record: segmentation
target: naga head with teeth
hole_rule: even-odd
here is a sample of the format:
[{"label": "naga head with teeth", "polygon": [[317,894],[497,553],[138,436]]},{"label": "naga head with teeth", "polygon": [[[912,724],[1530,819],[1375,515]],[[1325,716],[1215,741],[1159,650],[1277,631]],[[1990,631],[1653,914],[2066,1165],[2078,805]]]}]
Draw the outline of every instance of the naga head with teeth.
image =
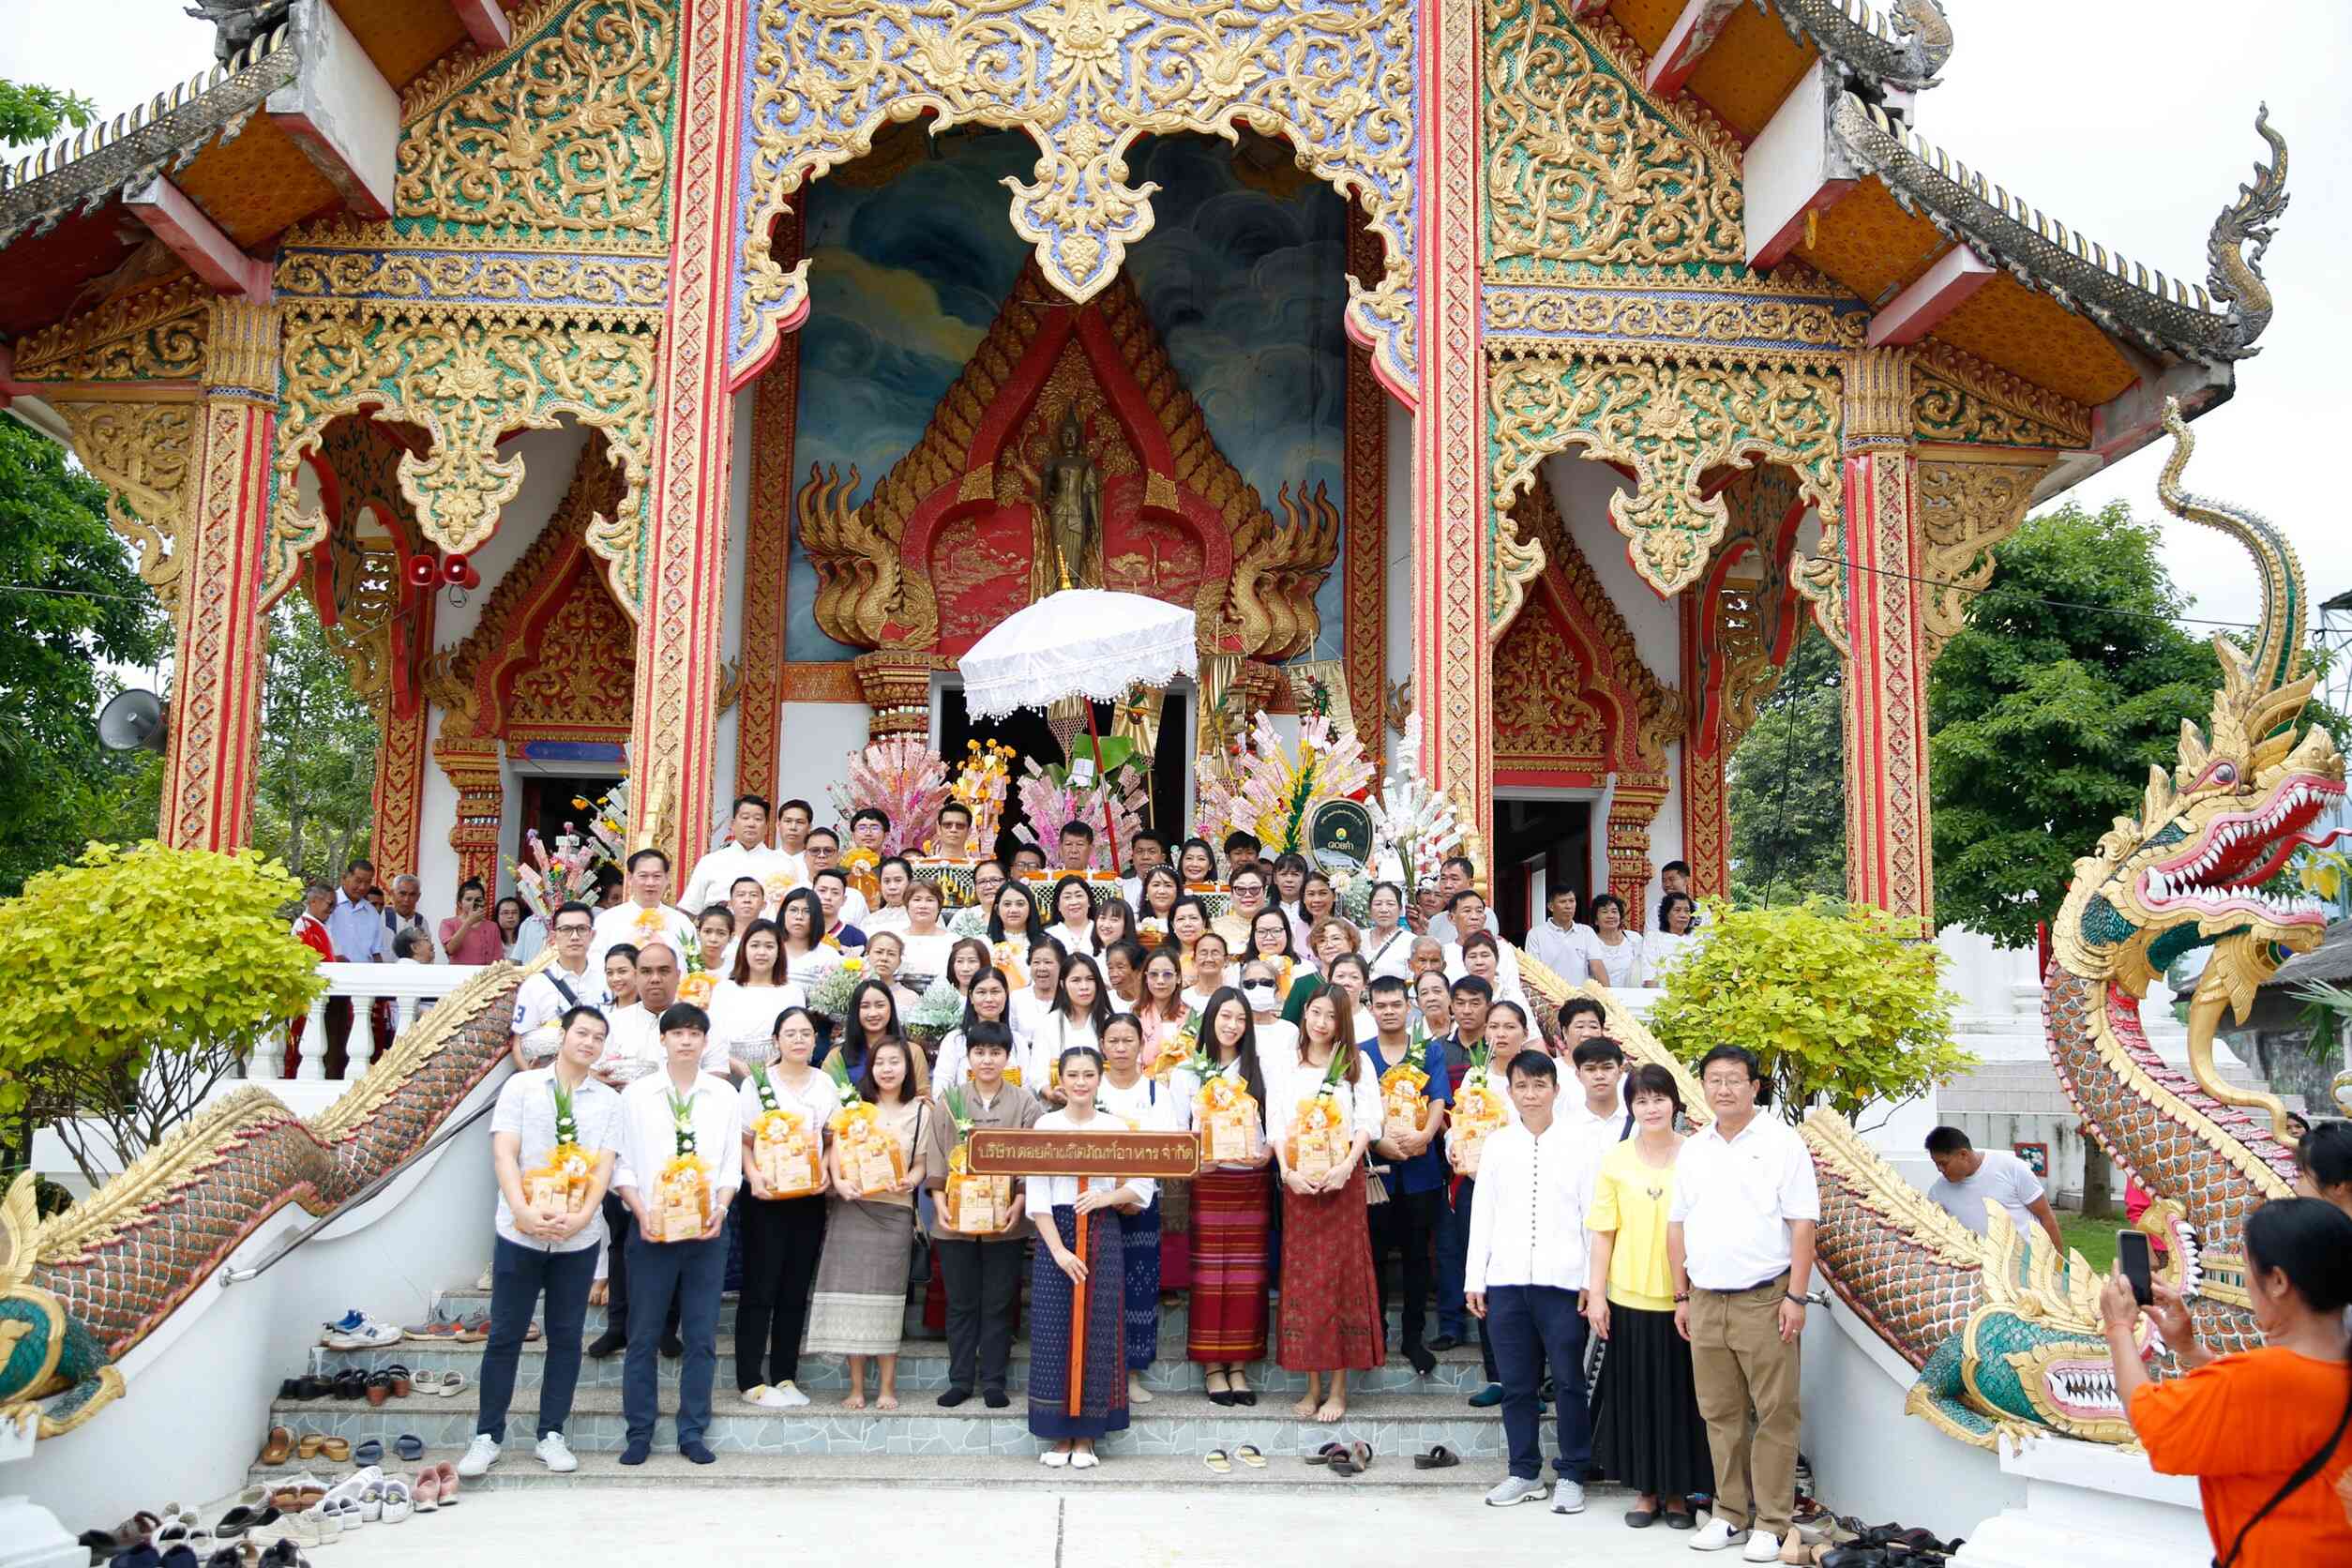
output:
[{"label": "naga head with teeth", "polygon": [[2176,771],[2151,768],[2139,819],[2118,818],[2094,854],[2081,858],[2054,934],[2060,963],[2084,978],[2110,980],[2135,997],[2181,953],[2228,938],[2300,952],[2318,943],[2328,916],[2317,901],[2263,892],[2299,847],[2329,843],[2337,834],[2309,831],[2344,794],[2344,765],[2327,731],[2314,726],[2298,736],[2297,719],[2314,684],[2309,674],[2273,688],[2255,677],[2247,655],[2227,639],[2215,640],[2224,677],[2204,732],[2184,719]]}]

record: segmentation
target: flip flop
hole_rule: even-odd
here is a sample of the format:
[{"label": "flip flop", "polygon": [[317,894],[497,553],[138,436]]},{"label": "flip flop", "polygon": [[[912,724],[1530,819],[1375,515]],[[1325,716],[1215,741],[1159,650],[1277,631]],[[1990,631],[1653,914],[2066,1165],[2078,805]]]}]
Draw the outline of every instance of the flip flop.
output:
[{"label": "flip flop", "polygon": [[258,1463],[271,1467],[282,1466],[293,1456],[296,1444],[295,1435],[291,1429],[282,1425],[275,1425],[268,1430],[264,1445],[258,1457]]},{"label": "flip flop", "polygon": [[1317,1466],[1328,1466],[1348,1455],[1346,1446],[1335,1441],[1325,1444],[1314,1454],[1303,1456],[1305,1464]]},{"label": "flip flop", "polygon": [[420,1438],[415,1434],[403,1433],[397,1437],[394,1442],[394,1453],[401,1460],[413,1463],[420,1459],[426,1448]]},{"label": "flip flop", "polygon": [[1246,1466],[1255,1469],[1264,1469],[1267,1462],[1262,1453],[1253,1445],[1244,1444],[1238,1446],[1233,1452],[1233,1456]]},{"label": "flip flop", "polygon": [[1334,1457],[1330,1462],[1330,1469],[1334,1475],[1350,1476],[1367,1471],[1372,1466],[1374,1455],[1368,1443],[1357,1441],[1347,1448],[1341,1455]]},{"label": "flip flop", "polygon": [[1446,1445],[1439,1444],[1425,1454],[1414,1456],[1412,1463],[1416,1470],[1427,1470],[1457,1467],[1461,1461]]},{"label": "flip flop", "polygon": [[1232,1468],[1228,1455],[1222,1450],[1212,1450],[1203,1455],[1202,1462],[1212,1471],[1222,1475],[1229,1473]]},{"label": "flip flop", "polygon": [[370,1437],[360,1441],[353,1450],[353,1462],[363,1467],[379,1465],[384,1455],[384,1446],[380,1439]]}]

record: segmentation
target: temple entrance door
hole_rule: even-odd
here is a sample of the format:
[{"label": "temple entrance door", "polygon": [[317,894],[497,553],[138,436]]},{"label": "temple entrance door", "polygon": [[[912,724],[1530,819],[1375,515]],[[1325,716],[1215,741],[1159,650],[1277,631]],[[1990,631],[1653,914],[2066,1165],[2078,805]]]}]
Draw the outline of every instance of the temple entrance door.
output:
[{"label": "temple entrance door", "polygon": [[1544,917],[1544,903],[1552,889],[1567,885],[1578,893],[1578,918],[1588,923],[1591,888],[1591,801],[1579,799],[1497,799],[1492,881],[1493,927],[1514,942],[1523,942],[1528,930]]},{"label": "temple entrance door", "polygon": [[520,859],[530,831],[535,829],[550,851],[568,822],[584,837],[590,812],[575,805],[575,799],[598,800],[622,780],[617,776],[525,775],[519,778],[520,812],[514,829],[516,837],[505,852],[513,859]]},{"label": "temple entrance door", "polygon": [[[1063,758],[1042,712],[1022,709],[1003,719],[975,721],[969,716],[960,684],[941,683],[938,693],[938,749],[952,770],[960,765],[969,742],[996,740],[1014,748],[1013,787],[1008,789],[1000,848],[1017,841],[1012,836],[1015,826],[1027,821],[1019,806],[1018,781],[1026,772],[1021,759],[1034,755],[1043,765]],[[1152,809],[1146,813],[1146,822],[1175,835],[1183,828],[1191,793],[1185,753],[1189,742],[1188,692],[1171,691],[1165,698],[1160,741],[1153,758]],[[1095,721],[1107,736],[1113,726],[1109,703],[1094,703]],[[1050,837],[1046,837],[1049,859],[1052,846]]]}]

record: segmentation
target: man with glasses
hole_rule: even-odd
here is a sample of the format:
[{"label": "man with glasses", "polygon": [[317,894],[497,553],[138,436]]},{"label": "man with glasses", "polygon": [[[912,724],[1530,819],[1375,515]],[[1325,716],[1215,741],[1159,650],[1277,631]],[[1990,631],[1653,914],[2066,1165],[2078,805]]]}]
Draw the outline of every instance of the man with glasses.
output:
[{"label": "man with glasses", "polygon": [[588,954],[596,918],[587,904],[570,900],[555,911],[550,933],[556,957],[543,969],[528,977],[519,989],[513,1018],[511,1050],[518,1072],[545,1066],[553,1059],[562,1037],[561,1020],[577,1007],[591,1007],[609,1015],[613,1001],[602,979],[601,966],[591,966]]}]

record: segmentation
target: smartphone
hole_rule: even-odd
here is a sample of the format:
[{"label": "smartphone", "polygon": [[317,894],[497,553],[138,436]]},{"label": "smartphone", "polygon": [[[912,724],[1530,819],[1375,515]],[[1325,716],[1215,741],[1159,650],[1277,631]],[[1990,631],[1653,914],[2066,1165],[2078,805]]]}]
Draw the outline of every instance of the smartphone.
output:
[{"label": "smartphone", "polygon": [[2122,1229],[2118,1232],[2118,1263],[2131,1286],[2135,1300],[2142,1307],[2153,1304],[2151,1247],[2148,1235],[2136,1229]]}]

